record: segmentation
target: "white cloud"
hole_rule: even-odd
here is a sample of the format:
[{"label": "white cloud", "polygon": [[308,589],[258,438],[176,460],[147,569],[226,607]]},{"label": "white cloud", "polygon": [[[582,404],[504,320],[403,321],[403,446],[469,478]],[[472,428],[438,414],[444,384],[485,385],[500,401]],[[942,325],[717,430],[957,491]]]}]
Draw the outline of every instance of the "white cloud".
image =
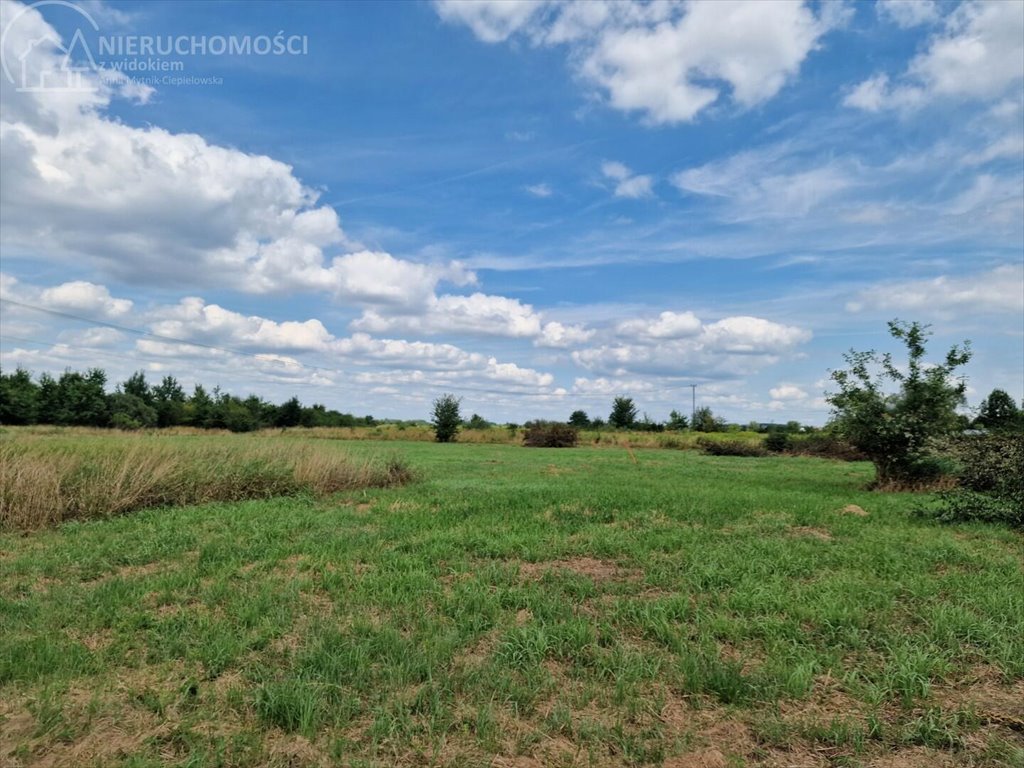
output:
[{"label": "white cloud", "polygon": [[352,329],[374,333],[388,333],[401,332],[422,335],[449,333],[531,339],[541,346],[568,346],[588,339],[592,334],[581,326],[550,322],[544,323],[543,315],[517,299],[479,293],[468,295],[445,295],[429,298],[421,310],[415,313],[388,313],[379,309],[368,309],[352,323]]},{"label": "white cloud", "polygon": [[800,217],[852,186],[855,182],[851,172],[840,160],[832,159],[818,165],[798,157],[787,144],[777,144],[765,148],[741,152],[724,159],[680,171],[672,175],[671,183],[683,192],[732,201],[736,219],[748,219],[757,217],[780,218]]},{"label": "white cloud", "polygon": [[113,297],[105,286],[85,281],[71,281],[43,289],[33,286],[21,283],[11,275],[0,273],[0,297],[49,309],[87,316],[103,320],[116,320],[124,317],[133,309],[133,301],[126,299]]},{"label": "white cloud", "polygon": [[92,316],[107,318],[116,318],[124,315],[130,311],[133,305],[130,300],[113,298],[106,287],[83,281],[71,281],[42,291],[38,300],[44,305],[51,308],[75,312],[84,312]]},{"label": "white cloud", "polygon": [[[761,318],[742,316],[730,317],[694,328],[688,313],[681,315],[669,314],[652,323],[626,321],[618,325],[616,332],[621,335],[625,331],[634,333],[633,339],[573,351],[572,356],[575,363],[588,370],[619,377],[631,374],[643,374],[676,377],[730,378],[749,374],[791,353],[801,344],[810,340],[812,333],[801,328],[779,324]],[[666,335],[654,336],[652,330]]]},{"label": "white cloud", "polygon": [[232,347],[299,351],[324,350],[333,337],[318,319],[310,319],[303,322],[290,321],[278,322],[257,316],[246,316],[226,309],[215,304],[206,304],[201,298],[191,297],[182,300],[176,305],[156,310],[149,315],[155,319],[150,326],[154,333],[166,337],[207,341]]},{"label": "white cloud", "polygon": [[853,88],[843,100],[847,106],[873,111],[889,108],[912,109],[937,100],[987,100],[1001,97],[1024,79],[1024,6],[1017,2],[987,2],[968,0],[947,17],[943,30],[932,37],[926,50],[914,57],[903,76],[892,83],[886,74],[876,74]]},{"label": "white cloud", "polygon": [[877,0],[876,11],[881,19],[890,20],[902,28],[908,28],[936,22],[940,17],[938,6],[934,0]]},{"label": "white cloud", "polygon": [[528,193],[536,197],[545,198],[552,196],[553,191],[550,185],[546,183],[537,183],[539,184],[529,185],[525,188]]},{"label": "white cloud", "polygon": [[551,321],[544,324],[540,337],[535,340],[535,344],[542,347],[563,348],[574,346],[587,342],[594,336],[596,332],[581,325],[567,325],[557,321]]},{"label": "white cloud", "polygon": [[653,192],[653,177],[649,175],[636,175],[623,163],[615,161],[605,161],[602,165],[602,172],[607,178],[616,182],[614,194],[618,197],[631,198],[633,199],[652,196]]},{"label": "white cloud", "polygon": [[[1,240],[5,248],[42,258],[89,263],[126,282],[177,286],[216,282],[222,287],[255,293],[324,292],[354,302],[424,302],[439,281],[467,284],[474,277],[457,265],[422,265],[367,250],[330,257],[326,250],[349,246],[334,208],[318,203],[319,193],[301,183],[288,165],[271,158],[211,144],[196,134],[173,133],[154,126],[138,128],[107,117],[104,112],[113,98],[130,95],[128,87],[84,71],[87,84],[95,86],[95,92],[37,93],[20,91],[0,77],[0,139],[0,199],[5,219]],[[61,38],[35,9],[5,0],[0,3],[0,28],[15,20],[4,39],[6,61],[16,60],[31,40]],[[58,73],[63,59],[55,42],[35,47],[28,59],[31,77]]]},{"label": "white cloud", "polygon": [[703,326],[700,320],[691,312],[677,313],[670,311],[663,311],[656,320],[648,320],[636,318],[623,321],[616,326],[617,336],[636,339],[676,339],[690,337],[700,333]]},{"label": "white cloud", "polygon": [[848,14],[844,6],[828,3],[817,16],[804,2],[721,0],[717,2],[612,2],[507,4],[497,0],[466,3],[461,0],[442,0],[434,4],[442,18],[469,26],[481,41],[503,42],[518,32],[526,35],[535,45],[567,45],[568,56],[582,78],[598,87],[615,109],[640,113],[653,124],[688,122],[720,99],[724,90],[739,107],[748,109],[773,97],[799,70],[802,63],[830,28],[843,22]]},{"label": "white cloud", "polygon": [[769,390],[770,397],[774,400],[781,401],[796,401],[805,399],[809,396],[807,392],[796,385],[790,384],[781,384]]},{"label": "white cloud", "polygon": [[434,6],[441,18],[449,22],[468,25],[480,40],[491,43],[504,41],[528,22],[532,16],[543,10],[544,3],[536,0],[435,0]]},{"label": "white cloud", "polygon": [[983,273],[959,276],[940,276],[933,279],[897,281],[878,284],[859,293],[856,299],[847,303],[847,311],[858,312],[869,309],[981,315],[992,313],[1021,313],[1024,309],[1024,267],[1017,265],[1004,265]]}]

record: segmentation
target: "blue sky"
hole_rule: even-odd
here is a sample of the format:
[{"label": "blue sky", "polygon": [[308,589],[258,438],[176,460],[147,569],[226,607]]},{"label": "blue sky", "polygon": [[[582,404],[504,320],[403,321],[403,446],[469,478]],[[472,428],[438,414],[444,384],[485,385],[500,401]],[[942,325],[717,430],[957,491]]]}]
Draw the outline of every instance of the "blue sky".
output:
[{"label": "blue sky", "polygon": [[[828,371],[849,347],[891,349],[884,323],[894,317],[932,323],[935,353],[968,337],[976,353],[967,371],[974,405],[995,386],[1024,397],[1024,2],[741,3],[640,2],[176,3],[56,3],[37,7],[1,0],[5,72],[2,80],[2,365],[39,371],[102,365],[119,381],[136,368],[277,399],[288,397],[386,417],[424,417],[437,393],[455,391],[467,410],[498,421],[565,416],[577,407],[605,416],[614,395],[629,394],[655,419],[689,406],[691,382],[701,402],[730,420],[825,422]],[[100,39],[270,39],[303,38],[302,52],[273,55],[170,52],[175,81],[146,70],[154,56],[102,56]],[[73,49],[86,88],[24,91],[20,78],[67,77],[63,50],[79,29],[99,69]]]}]

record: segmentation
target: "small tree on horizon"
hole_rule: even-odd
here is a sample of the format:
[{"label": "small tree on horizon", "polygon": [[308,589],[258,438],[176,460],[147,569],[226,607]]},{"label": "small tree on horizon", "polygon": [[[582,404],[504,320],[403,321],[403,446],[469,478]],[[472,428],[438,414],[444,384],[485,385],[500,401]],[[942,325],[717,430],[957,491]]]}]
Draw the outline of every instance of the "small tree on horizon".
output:
[{"label": "small tree on horizon", "polygon": [[683,414],[676,410],[672,410],[669,415],[669,419],[666,425],[666,429],[670,431],[684,431],[689,428],[689,419]]},{"label": "small tree on horizon", "polygon": [[638,414],[637,409],[632,398],[622,396],[614,398],[613,407],[608,420],[611,426],[622,429],[627,429],[631,427],[635,424]]},{"label": "small tree on horizon", "polygon": [[995,431],[1019,429],[1024,429],[1024,413],[1019,409],[1011,396],[1003,390],[996,388],[981,402],[975,423],[979,426]]},{"label": "small tree on horizon", "polygon": [[573,411],[568,420],[568,424],[579,429],[584,429],[590,426],[591,422],[586,412],[582,410]]},{"label": "small tree on horizon", "polygon": [[716,417],[708,406],[702,406],[694,412],[692,428],[695,431],[708,433],[722,431],[723,427],[722,420]]},{"label": "small tree on horizon", "polygon": [[434,429],[436,441],[444,443],[455,441],[461,422],[460,407],[461,399],[450,393],[445,393],[433,401],[433,416],[431,423]]}]

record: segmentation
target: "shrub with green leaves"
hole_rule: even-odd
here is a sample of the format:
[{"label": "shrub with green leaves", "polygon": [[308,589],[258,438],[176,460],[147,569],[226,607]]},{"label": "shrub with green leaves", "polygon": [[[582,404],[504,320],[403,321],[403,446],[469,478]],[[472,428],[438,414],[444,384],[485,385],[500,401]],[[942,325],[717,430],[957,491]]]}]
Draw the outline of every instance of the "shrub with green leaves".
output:
[{"label": "shrub with green leaves", "polygon": [[[839,391],[826,396],[834,412],[833,428],[872,461],[876,470],[875,485],[885,487],[914,487],[930,483],[939,478],[946,469],[944,461],[931,449],[935,439],[955,435],[963,426],[955,409],[964,402],[965,380],[954,372],[970,360],[969,343],[952,347],[941,362],[929,363],[924,360],[929,333],[927,325],[892,320],[888,325],[890,334],[907,348],[907,365],[896,365],[890,352],[880,355],[874,351],[860,352],[852,350],[843,356],[850,368],[831,372]],[[895,393],[886,391],[889,385],[896,387]]]},{"label": "shrub with green leaves", "polygon": [[947,523],[976,520],[1007,523],[1018,528],[1024,528],[1024,434],[992,434],[987,435],[965,435],[949,443],[945,451],[954,464],[958,485],[955,489],[937,494],[937,505],[924,507],[921,513]]}]

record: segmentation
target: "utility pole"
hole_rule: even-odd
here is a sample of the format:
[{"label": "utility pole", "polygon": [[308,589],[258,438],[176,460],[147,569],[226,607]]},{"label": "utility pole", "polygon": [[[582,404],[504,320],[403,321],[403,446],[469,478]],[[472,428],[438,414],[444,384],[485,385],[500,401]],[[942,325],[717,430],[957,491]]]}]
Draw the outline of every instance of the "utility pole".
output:
[{"label": "utility pole", "polygon": [[696,384],[692,384],[688,386],[690,386],[692,391],[692,402],[691,417],[690,428],[693,429],[694,427],[695,413],[695,394]]}]

